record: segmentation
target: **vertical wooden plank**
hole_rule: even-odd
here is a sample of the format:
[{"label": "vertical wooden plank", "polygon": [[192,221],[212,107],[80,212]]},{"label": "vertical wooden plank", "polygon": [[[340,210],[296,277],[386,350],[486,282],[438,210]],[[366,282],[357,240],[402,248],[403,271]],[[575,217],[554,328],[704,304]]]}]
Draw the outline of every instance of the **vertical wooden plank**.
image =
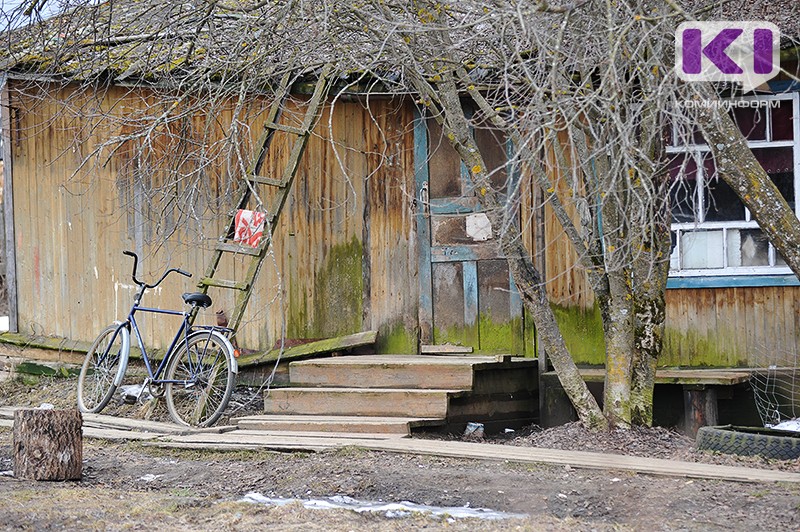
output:
[{"label": "vertical wooden plank", "polygon": [[465,340],[468,344],[479,348],[478,317],[478,310],[479,306],[478,295],[478,286],[477,261],[465,261],[463,264],[462,275],[464,295],[464,322]]},{"label": "vertical wooden plank", "polygon": [[785,360],[795,360],[800,353],[800,349],[798,349],[798,340],[800,340],[800,335],[795,332],[799,330],[797,321],[800,317],[795,310],[795,305],[800,299],[800,290],[796,287],[785,287],[781,292],[784,309],[784,320],[786,331],[785,330],[786,340],[785,338],[786,347]]},{"label": "vertical wooden plank", "polygon": [[6,291],[9,308],[9,327],[11,331],[18,332],[18,313],[15,228],[14,205],[13,166],[12,151],[13,143],[16,139],[12,138],[12,133],[18,136],[19,132],[13,132],[10,116],[11,112],[11,102],[8,77],[4,75],[0,81],[0,113],[2,120],[4,175],[3,200],[4,204],[5,246]]},{"label": "vertical wooden plank", "polygon": [[511,345],[513,354],[517,354],[523,356],[532,351],[533,345],[529,346],[525,345],[525,339],[523,317],[523,304],[517,287],[512,276],[509,272],[509,296],[510,314],[511,322],[514,327]]},{"label": "vertical wooden plank", "polygon": [[746,317],[743,310],[743,294],[742,289],[734,287],[727,289],[729,305],[729,317],[731,340],[731,349],[729,361],[732,365],[736,366],[746,363],[746,328],[747,324]]},{"label": "vertical wooden plank", "polygon": [[768,354],[774,360],[778,358],[782,355],[782,340],[780,321],[781,323],[780,315],[777,311],[775,293],[776,287],[763,287],[764,315],[764,354]]},{"label": "vertical wooden plank", "polygon": [[743,353],[749,365],[753,360],[759,358],[754,356],[756,345],[756,336],[755,332],[759,325],[756,314],[754,310],[754,288],[744,288],[738,289],[740,295],[741,305],[739,309],[740,315],[745,317],[744,335],[745,339]]},{"label": "vertical wooden plank", "polygon": [[717,325],[716,303],[717,289],[701,289],[702,297],[697,300],[702,306],[698,326],[698,343],[701,349],[710,351],[702,354],[703,363],[700,365],[717,366],[724,365],[725,361],[720,359],[720,355],[716,343],[720,335]]},{"label": "vertical wooden plank", "polygon": [[428,168],[427,130],[424,118],[416,107],[414,113],[414,162],[416,209],[416,219],[418,250],[418,271],[420,291],[419,296],[419,311],[420,343],[429,343],[433,341],[433,315],[431,246],[429,218],[426,214],[427,208],[429,179]]},{"label": "vertical wooden plank", "polygon": [[734,317],[731,302],[731,290],[728,288],[721,288],[716,290],[715,299],[716,330],[711,332],[716,335],[717,350],[720,360],[720,364],[728,366],[734,364],[735,357],[733,356],[734,344],[733,337],[736,325],[732,320]]}]

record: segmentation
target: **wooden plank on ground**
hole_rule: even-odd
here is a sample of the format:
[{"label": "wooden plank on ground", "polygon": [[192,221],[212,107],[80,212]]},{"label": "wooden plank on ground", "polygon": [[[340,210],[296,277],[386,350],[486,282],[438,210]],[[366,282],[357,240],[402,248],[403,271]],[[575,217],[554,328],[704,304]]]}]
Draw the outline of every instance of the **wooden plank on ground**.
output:
[{"label": "wooden plank on ground", "polygon": [[239,367],[262,364],[276,361],[280,358],[282,360],[295,360],[338,351],[374,344],[377,339],[377,331],[368,331],[350,335],[311,342],[306,344],[285,348],[282,353],[280,349],[275,349],[265,352],[242,356],[238,360]]},{"label": "wooden plank on ground", "polygon": [[111,440],[116,441],[151,440],[161,436],[161,434],[149,432],[142,432],[109,428],[103,428],[97,427],[83,426],[83,436],[87,438]]},{"label": "wooden plank on ground", "polygon": [[378,440],[399,439],[411,437],[407,434],[389,433],[366,433],[311,431],[303,431],[250,429],[241,429],[237,431],[237,436],[258,435],[280,437],[307,437],[328,438],[354,440]]},{"label": "wooden plank on ground", "polygon": [[780,471],[716,465],[620,455],[489,444],[412,439],[375,441],[359,446],[374,450],[378,450],[439,456],[528,463],[544,463],[593,469],[629,471],[639,473],[680,477],[746,482],[781,482],[800,483],[800,474]]},{"label": "wooden plank on ground", "polygon": [[[285,449],[281,451],[271,450],[266,448],[262,445],[256,444],[247,444],[239,443],[221,444],[207,443],[209,444],[195,443],[189,443],[165,441],[145,441],[141,445],[152,447],[183,449],[202,450],[219,451],[255,451],[272,453],[277,454],[281,452],[292,451],[296,449]],[[325,450],[326,448],[313,449],[310,448],[306,449],[298,449],[296,450],[310,451],[315,452]]]},{"label": "wooden plank on ground", "polygon": [[786,482],[800,484],[800,474],[779,471],[715,465],[619,455],[490,444],[414,439],[367,440],[359,438],[283,436],[262,435],[257,431],[235,431],[222,434],[202,434],[170,435],[146,442],[145,445],[188,448],[293,450],[314,451],[354,446],[368,450],[405,453],[455,458],[563,465],[580,468],[630,472],[686,478],[710,479],[743,482]]},{"label": "wooden plank on ground", "polygon": [[100,414],[87,413],[83,415],[84,426],[145,432],[151,432],[161,434],[181,433],[191,429],[176,424],[129,418],[125,418]]}]

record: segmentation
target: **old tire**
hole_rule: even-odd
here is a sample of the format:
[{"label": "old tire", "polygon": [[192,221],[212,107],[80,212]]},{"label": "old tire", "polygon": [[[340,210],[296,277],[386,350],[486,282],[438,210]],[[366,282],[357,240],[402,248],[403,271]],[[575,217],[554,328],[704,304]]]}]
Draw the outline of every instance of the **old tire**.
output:
[{"label": "old tire", "polygon": [[788,460],[800,457],[800,433],[753,427],[740,427],[728,425],[712,427],[701,427],[698,432],[696,440],[696,449],[721,452],[727,454],[734,454],[748,456],[760,456],[771,459]]}]

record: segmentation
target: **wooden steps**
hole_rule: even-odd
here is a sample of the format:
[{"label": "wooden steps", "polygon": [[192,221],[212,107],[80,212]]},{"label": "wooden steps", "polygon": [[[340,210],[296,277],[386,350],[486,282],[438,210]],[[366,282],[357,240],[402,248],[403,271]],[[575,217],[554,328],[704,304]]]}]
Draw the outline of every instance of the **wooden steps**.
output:
[{"label": "wooden steps", "polygon": [[338,428],[339,432],[354,434],[380,433],[385,434],[409,435],[412,428],[441,424],[441,419],[433,418],[385,417],[348,416],[305,415],[265,415],[238,418],[233,420],[239,428],[248,430],[281,431],[293,432],[298,431],[304,431],[317,434],[328,431],[332,428]]},{"label": "wooden steps", "polygon": [[289,370],[291,385],[306,387],[389,388],[470,390],[473,383],[474,366],[478,360],[460,360],[453,357],[422,357],[410,355],[361,355],[356,362],[350,357],[337,357],[292,363]]},{"label": "wooden steps", "polygon": [[447,414],[449,398],[462,392],[457,390],[347,388],[285,388],[271,390],[265,398],[265,414],[301,414],[353,416],[380,416],[445,418]]},{"label": "wooden steps", "polygon": [[467,421],[481,422],[495,430],[529,424],[536,419],[538,406],[536,360],[498,356],[362,355],[333,357],[291,362],[289,366],[289,387],[271,389],[264,399],[265,415],[236,419],[240,428],[290,432],[399,434],[406,435],[419,428],[446,428],[454,432],[462,431]]}]

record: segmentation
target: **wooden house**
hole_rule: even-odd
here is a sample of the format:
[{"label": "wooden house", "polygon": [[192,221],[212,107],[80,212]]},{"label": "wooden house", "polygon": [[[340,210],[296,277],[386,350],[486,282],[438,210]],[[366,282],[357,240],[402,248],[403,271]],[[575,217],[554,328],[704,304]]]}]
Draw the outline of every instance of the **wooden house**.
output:
[{"label": "wooden house", "polygon": [[[287,207],[278,223],[271,255],[266,259],[238,335],[239,345],[260,353],[288,340],[327,338],[370,330],[378,331],[377,353],[418,353],[421,344],[454,344],[474,347],[474,352],[536,356],[535,327],[523,309],[492,229],[476,204],[456,153],[450,148],[434,120],[422,118],[413,97],[348,93],[346,98],[327,105],[302,159]],[[240,143],[250,147],[264,124],[268,98],[254,94],[243,113],[234,100],[216,102],[215,113],[182,113],[174,95],[157,87],[113,82],[95,88],[43,79],[17,66],[8,70],[2,96],[4,113],[6,253],[13,339],[38,337],[38,344],[68,345],[47,336],[86,344],[108,323],[124,316],[132,300],[131,263],[121,252],[131,248],[143,255],[146,278],[174,265],[201,275],[229,216],[241,175],[223,155],[208,161],[198,146],[226,148],[234,123]],[[695,192],[701,194],[698,213],[675,212],[672,270],[667,293],[667,329],[661,367],[749,367],[761,365],[767,352],[771,363],[794,366],[800,347],[800,285],[741,205],[717,181],[712,188],[702,146],[673,146],[668,151],[694,160]],[[537,253],[536,242],[548,242],[543,255],[549,294],[571,352],[579,364],[598,365],[603,363],[603,338],[599,314],[586,280],[548,207],[540,218],[526,215],[521,226],[527,248]],[[785,76],[771,83],[774,93],[754,100],[776,104],[735,108],[755,153],[800,215],[800,86]],[[488,155],[499,185],[522,179],[522,211],[529,214],[541,202],[539,190],[525,178],[505,168],[507,140],[495,130],[477,129],[476,140]],[[194,282],[172,278],[148,300],[153,306],[180,307],[180,293],[193,290]],[[175,115],[162,127],[143,136],[137,129],[156,108]],[[210,291],[215,305],[199,318],[211,322],[215,310],[232,308],[231,294]],[[278,138],[264,168],[278,168],[286,154],[286,139]],[[165,339],[161,325],[145,321],[147,343],[162,347]],[[289,119],[303,108],[304,94],[297,94],[285,112]],[[245,274],[242,261],[223,265],[232,280]],[[784,54],[787,71],[798,72],[796,50]],[[131,65],[118,65],[117,78]]]}]

